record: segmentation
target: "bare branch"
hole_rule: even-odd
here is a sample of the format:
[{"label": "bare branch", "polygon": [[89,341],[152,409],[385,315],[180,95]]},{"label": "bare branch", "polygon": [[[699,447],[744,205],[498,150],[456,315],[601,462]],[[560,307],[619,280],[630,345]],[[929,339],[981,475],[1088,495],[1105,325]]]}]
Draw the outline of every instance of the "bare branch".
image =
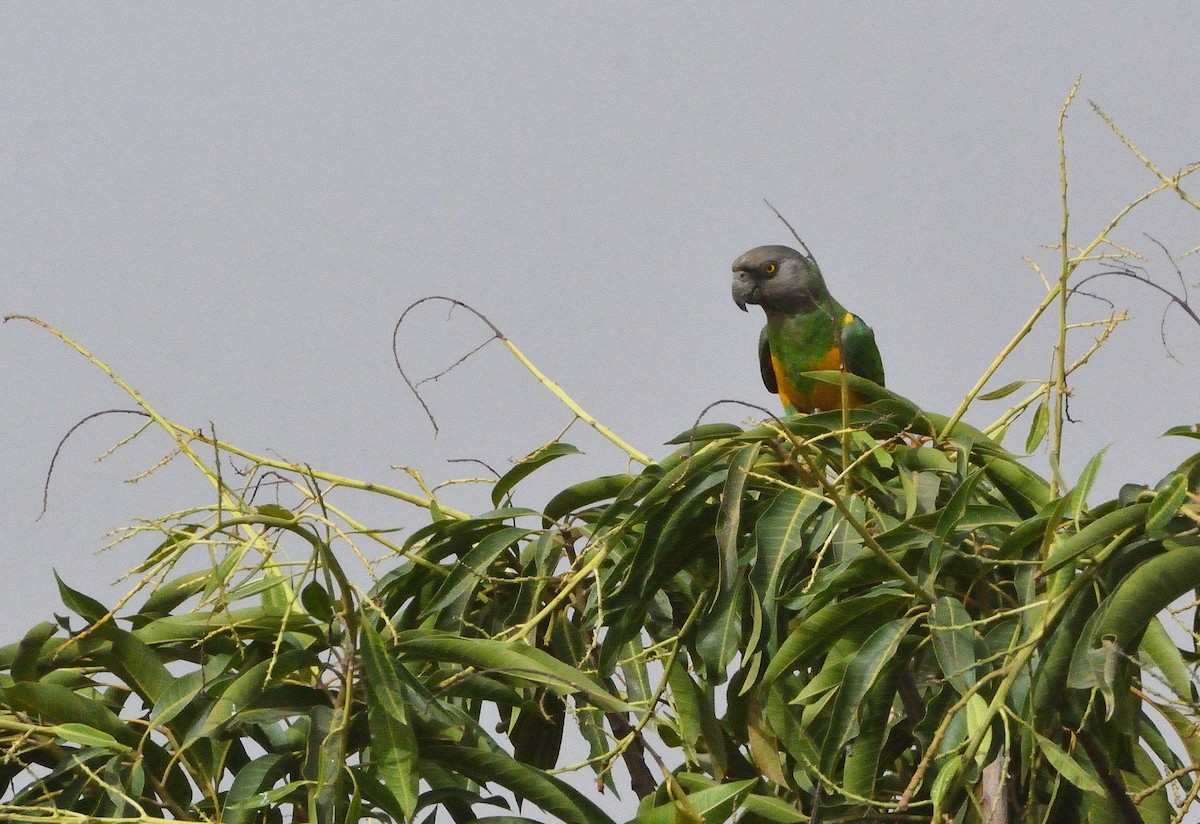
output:
[{"label": "bare branch", "polygon": [[67,441],[78,429],[91,420],[104,415],[113,414],[130,414],[150,418],[149,414],[141,410],[133,409],[109,409],[92,413],[77,422],[63,435],[55,449],[46,474],[43,487],[42,508],[35,521],[40,521],[48,509],[48,499],[51,477],[62,449]]},{"label": "bare branch", "polygon": [[[437,380],[464,362],[494,339],[506,340],[505,336],[487,317],[467,304],[453,298],[437,295],[422,298],[410,304],[402,313],[394,327],[392,345],[394,360],[403,380],[420,403],[436,434],[439,428],[435,418],[429,406],[418,390],[419,386],[430,380]],[[431,377],[414,382],[405,371],[398,352],[398,336],[400,328],[408,314],[417,307],[429,301],[442,301],[451,304],[451,311],[455,307],[462,307],[473,314],[492,330],[493,336],[460,358],[444,370]]]},{"label": "bare branch", "polygon": [[1187,286],[1177,261],[1160,241],[1146,234],[1149,240],[1159,247],[1170,262],[1181,284],[1181,291],[1177,293],[1157,283],[1140,267],[1130,266],[1094,273],[1084,278],[1072,287],[1071,292],[1097,296],[1080,292],[1081,287],[1092,280],[1110,276],[1126,277],[1152,288],[1167,297],[1168,301],[1160,321],[1160,336],[1165,350],[1172,359],[1178,361],[1168,345],[1165,327],[1166,318],[1172,306],[1177,306],[1200,327],[1200,315],[1191,304],[1187,292]]},{"label": "bare branch", "polygon": [[770,201],[764,198],[764,202],[784,224],[789,230],[811,260],[815,261],[815,257],[794,228],[790,223]]},{"label": "bare branch", "polygon": [[419,392],[418,387],[424,380],[415,384],[404,371],[398,352],[398,335],[400,327],[408,314],[416,307],[429,301],[442,301],[451,304],[451,308],[461,307],[471,313],[491,330],[493,337],[478,346],[438,375],[434,379],[456,367],[492,340],[498,339],[534,378],[553,394],[579,418],[628,455],[630,459],[643,465],[649,465],[652,461],[649,456],[627,443],[585,410],[534,365],[506,335],[482,313],[462,301],[444,296],[435,295],[423,298],[409,305],[400,316],[393,331],[393,352],[396,365],[406,383],[421,404],[437,433],[438,427],[429,407]]}]

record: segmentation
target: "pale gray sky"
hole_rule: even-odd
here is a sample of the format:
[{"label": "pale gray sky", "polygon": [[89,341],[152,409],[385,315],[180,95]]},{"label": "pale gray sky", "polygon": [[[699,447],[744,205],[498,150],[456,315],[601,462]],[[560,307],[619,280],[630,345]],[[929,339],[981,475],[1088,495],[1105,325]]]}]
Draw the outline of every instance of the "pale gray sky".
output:
[{"label": "pale gray sky", "polygon": [[[761,199],[770,198],[804,234],[837,297],[876,328],[890,387],[931,410],[949,413],[1044,293],[1022,255],[1053,265],[1059,225],[1055,117],[1071,82],[1083,74],[1081,98],[1068,123],[1075,239],[1086,242],[1123,204],[1157,182],[1115,140],[1085,102],[1094,98],[1167,170],[1200,159],[1200,90],[1194,73],[1200,8],[1192,3],[981,5],[681,4],[352,4],[3,4],[1,8],[0,311],[35,314],[88,346],[175,421],[214,426],[225,439],[355,477],[402,484],[391,464],[419,465],[433,481],[470,472],[446,458],[481,458],[500,468],[553,436],[571,417],[496,345],[427,389],[442,428],[437,439],[391,363],[390,330],[406,304],[432,292],[465,299],[491,318],[588,410],[651,455],[719,397],[775,404],[760,384],[754,352],[761,316],[740,314],[729,299],[729,262],[747,247],[790,240]],[[45,518],[37,522],[44,473],[58,439],[85,414],[131,403],[77,355],[33,327],[9,322],[0,331],[0,475],[0,562],[9,575],[0,640],[11,640],[58,605],[50,569],[109,604],[124,590],[108,583],[151,549],[138,542],[94,558],[107,529],[211,499],[204,482],[180,465],[133,486],[122,484],[168,451],[167,439],[154,434],[96,467],[92,460],[132,428],[127,416],[85,426],[63,450]],[[1076,382],[1067,476],[1110,443],[1097,501],[1126,481],[1155,482],[1195,445],[1157,438],[1166,427],[1200,419],[1200,330],[1171,315],[1167,332],[1184,366],[1167,359],[1159,338],[1160,298],[1112,280],[1096,288],[1135,314]],[[402,335],[404,356],[417,374],[437,371],[484,337],[466,315],[429,308]],[[1116,238],[1148,251],[1147,231],[1178,253],[1200,243],[1200,216],[1169,196],[1131,218]],[[531,487],[537,493],[625,466],[618,452],[581,430],[587,459],[563,460]],[[1046,375],[1050,360],[1046,334],[1034,336],[1000,380]],[[350,498],[344,504],[374,525],[420,525],[417,511]],[[1175,275],[1160,255],[1148,270],[1167,285]],[[967,416],[984,425],[1003,408],[996,403]],[[1189,283],[1200,281],[1200,259],[1183,264]],[[747,413],[727,406],[714,419],[743,421]]]}]

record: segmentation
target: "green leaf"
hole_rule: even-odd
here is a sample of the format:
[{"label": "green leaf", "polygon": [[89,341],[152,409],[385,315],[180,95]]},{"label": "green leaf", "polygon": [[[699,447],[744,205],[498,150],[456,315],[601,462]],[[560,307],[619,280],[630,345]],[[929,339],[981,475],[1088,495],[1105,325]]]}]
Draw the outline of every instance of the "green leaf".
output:
[{"label": "green leaf", "polygon": [[98,747],[106,749],[114,749],[124,752],[130,752],[130,748],[119,743],[113,736],[95,729],[85,724],[71,722],[57,725],[51,728],[52,732],[58,737],[68,741],[90,747]]},{"label": "green leaf", "polygon": [[971,695],[966,706],[967,737],[973,739],[981,729],[985,729],[980,744],[974,754],[975,764],[981,768],[989,761],[989,750],[992,740],[992,733],[987,701],[977,692]]},{"label": "green leaf", "polygon": [[392,803],[388,804],[388,812],[399,820],[411,821],[416,810],[418,795],[418,749],[415,735],[411,727],[381,708],[379,690],[370,689],[368,701],[368,722],[370,741],[370,754],[369,763],[371,771],[387,791],[388,798]]},{"label": "green leaf", "polygon": [[626,554],[602,580],[604,591],[615,590],[606,598],[605,609],[616,618],[610,621],[600,651],[599,670],[606,674],[612,671],[618,653],[626,641],[636,637],[645,625],[654,600],[658,594],[678,572],[696,559],[710,553],[716,508],[711,503],[713,491],[725,481],[725,471],[705,471],[711,461],[697,456],[688,464],[695,472],[681,474],[675,482],[682,485],[665,500],[653,500],[658,494],[652,489],[629,520],[650,509],[653,513],[646,522],[634,551]]},{"label": "green leaf", "polygon": [[1007,453],[998,451],[993,455],[977,443],[972,459],[983,463],[988,478],[1020,518],[1028,518],[1038,513],[1049,500],[1049,485],[1047,481]]},{"label": "green leaf", "polygon": [[1146,520],[1146,529],[1148,537],[1161,538],[1165,534],[1166,528],[1179,511],[1188,494],[1188,477],[1180,473],[1173,473],[1165,486],[1158,490],[1149,505]]},{"label": "green leaf", "polygon": [[864,700],[860,715],[859,731],[847,753],[843,773],[843,782],[848,794],[863,797],[873,797],[876,792],[883,747],[887,739],[897,691],[897,670],[893,667],[868,693]]},{"label": "green leaf", "polygon": [[[1163,715],[1170,727],[1180,739],[1184,746],[1187,759],[1193,764],[1200,763],[1200,729],[1196,725],[1190,711],[1186,713],[1169,704],[1157,703],[1156,710]],[[1184,786],[1189,789],[1192,783],[1188,782]]]},{"label": "green leaf", "polygon": [[496,529],[481,540],[456,563],[431,602],[425,609],[424,615],[432,615],[474,591],[488,574],[492,566],[501,555],[518,541],[528,536],[533,530],[521,527],[503,526]]},{"label": "green leaf", "polygon": [[769,684],[792,667],[808,665],[808,656],[826,651],[832,642],[850,625],[866,626],[876,621],[884,621],[910,599],[905,593],[891,592],[877,595],[869,595],[828,604],[817,611],[798,624],[781,646],[778,652],[771,660],[762,678],[762,685]]},{"label": "green leaf", "polygon": [[[1180,819],[1185,820],[1190,816],[1180,814],[1174,807],[1167,786],[1162,786],[1158,765],[1154,763],[1149,753],[1143,747],[1132,747],[1133,770],[1124,774],[1127,780],[1127,790],[1132,794],[1140,794],[1144,791],[1149,791],[1141,799],[1137,809],[1145,822],[1172,822]],[[1101,800],[1090,794],[1084,797],[1089,801],[1093,799],[1111,808],[1111,801],[1107,799]]]},{"label": "green leaf", "polygon": [[54,575],[64,605],[90,623],[94,623],[109,613],[108,608],[95,599],[68,587],[55,570]]},{"label": "green leaf", "polygon": [[293,521],[297,520],[297,516],[291,511],[283,507],[276,504],[264,504],[259,505],[254,508],[258,515],[270,518],[288,521]]},{"label": "green leaf", "polygon": [[943,673],[957,692],[961,695],[966,693],[975,683],[976,678],[975,633],[969,625],[970,617],[962,603],[952,596],[943,596],[934,603],[928,620],[936,659]]},{"label": "green leaf", "polygon": [[1041,734],[1035,734],[1039,748],[1044,756],[1054,769],[1076,787],[1086,792],[1106,797],[1106,791],[1100,781],[1091,772],[1055,743]]},{"label": "green leaf", "polygon": [[263,794],[286,772],[287,758],[284,754],[270,753],[258,758],[245,765],[237,772],[226,796],[220,820],[226,824],[248,824],[253,818],[254,811],[268,805],[271,800]]},{"label": "green leaf", "polygon": [[193,707],[193,702],[200,694],[204,687],[225,671],[232,661],[232,656],[227,654],[214,657],[203,668],[186,674],[173,681],[155,703],[150,715],[149,722],[151,726],[166,726],[183,711]]},{"label": "green leaf", "polygon": [[43,622],[36,625],[28,631],[19,643],[17,653],[11,665],[11,675],[14,681],[35,681],[39,679],[39,660],[43,649],[47,641],[54,636],[58,628],[53,622]]},{"label": "green leaf", "polygon": [[321,622],[329,622],[333,617],[332,600],[328,591],[318,581],[310,581],[301,591],[301,602],[308,614]]},{"label": "green leaf", "polygon": [[956,465],[942,449],[931,447],[917,447],[899,446],[896,450],[895,456],[899,464],[905,468],[914,471],[928,471],[946,474],[956,472]]},{"label": "green leaf", "polygon": [[793,804],[779,798],[755,794],[750,794],[743,799],[741,806],[746,812],[766,821],[776,824],[801,824],[811,819]]},{"label": "green leaf", "polygon": [[506,754],[467,746],[433,744],[422,748],[422,758],[427,758],[441,766],[481,784],[496,783],[506,788],[519,797],[527,799],[564,824],[614,824],[613,820],[576,789],[550,774],[538,769],[522,764]]},{"label": "green leaf", "polygon": [[58,684],[41,681],[16,683],[3,688],[3,694],[9,707],[28,713],[47,725],[59,725],[76,724],[96,732],[107,734],[128,747],[138,747],[143,734],[137,729],[128,726],[110,709],[100,702],[76,693]]},{"label": "green leaf", "polygon": [[[144,561],[134,567],[134,572],[141,573],[164,564],[169,560],[179,556],[194,542],[194,535],[202,529],[199,525],[189,524],[172,531],[167,538],[158,545]],[[195,574],[206,577],[212,571],[206,570]],[[170,587],[172,583],[164,585]]]},{"label": "green leaf", "polygon": [[632,641],[627,643],[620,653],[622,677],[625,683],[625,690],[630,704],[637,704],[649,701],[654,692],[654,688],[651,682],[643,651],[640,645]]},{"label": "green leaf", "polygon": [[686,431],[665,442],[668,445],[681,445],[735,437],[743,434],[744,430],[736,425],[727,423],[713,423],[701,425]]},{"label": "green leaf", "polygon": [[745,701],[745,720],[747,748],[753,764],[765,778],[778,785],[785,785],[787,781],[782,762],[785,754],[789,749],[775,732],[774,725],[764,719],[760,698],[765,696],[769,704],[779,702],[777,690],[765,690],[749,694]]},{"label": "green leaf", "polygon": [[1026,440],[1025,449],[1026,454],[1032,454],[1041,443],[1047,433],[1048,423],[1048,416],[1047,403],[1044,399],[1036,408]]},{"label": "green leaf", "polygon": [[1078,532],[1061,540],[1043,563],[1043,574],[1054,572],[1072,562],[1075,558],[1107,543],[1126,530],[1138,527],[1144,522],[1148,511],[1148,504],[1142,503],[1122,507],[1101,517],[1090,523]]},{"label": "green leaf", "polygon": [[538,469],[556,459],[567,455],[582,454],[579,449],[572,445],[560,442],[551,442],[525,457],[519,461],[497,481],[492,491],[491,498],[493,506],[498,506],[508,493],[515,485]]},{"label": "green leaf", "polygon": [[1010,395],[1022,387],[1036,381],[1024,380],[1018,380],[1009,383],[999,388],[977,396],[977,400],[984,401],[988,401],[1001,399]]},{"label": "green leaf", "polygon": [[214,687],[215,698],[204,720],[188,733],[185,744],[190,744],[199,738],[209,736],[225,727],[236,718],[237,714],[253,704],[261,697],[269,675],[274,683],[282,682],[291,674],[304,667],[312,666],[316,662],[312,651],[305,649],[292,649],[240,671],[219,690]]},{"label": "green leaf", "polygon": [[1156,722],[1165,717],[1165,713],[1161,715],[1155,706],[1155,720],[1151,720],[1143,705],[1139,710],[1138,726],[1146,725],[1146,729],[1142,733],[1142,744],[1147,749],[1164,765],[1167,771],[1185,770],[1189,765],[1180,758],[1181,754],[1186,755],[1186,753],[1175,753],[1172,744],[1167,741],[1162,730]]},{"label": "green leaf", "polygon": [[367,690],[367,725],[371,730],[371,761],[374,771],[395,804],[392,814],[404,820],[413,820],[418,799],[418,749],[414,732],[408,721],[408,707],[403,703],[404,689],[396,670],[396,665],[383,639],[373,626],[371,616],[364,611],[360,616],[360,630],[362,641],[359,647]]},{"label": "green leaf", "polygon": [[724,784],[717,784],[689,793],[682,799],[677,799],[641,812],[632,820],[631,824],[677,824],[698,815],[703,822],[718,822],[730,820],[730,813],[735,807],[739,797],[747,793],[756,781],[751,779]]},{"label": "green leaf", "polygon": [[738,586],[728,596],[716,596],[712,608],[697,622],[695,643],[696,651],[703,662],[706,676],[712,684],[724,682],[729,665],[737,654],[742,637],[742,615],[740,607],[742,600],[742,587]]},{"label": "green leaf", "polygon": [[359,650],[369,693],[374,706],[402,723],[408,723],[407,707],[402,699],[403,687],[396,671],[395,655],[389,650],[382,637],[373,624],[373,616],[364,609],[360,613],[360,628],[361,640]]},{"label": "green leaf", "polygon": [[1181,701],[1190,703],[1193,685],[1189,669],[1182,656],[1180,651],[1159,618],[1156,617],[1148,623],[1140,648],[1151,660],[1144,667],[1149,670],[1152,664],[1161,673],[1161,677]]},{"label": "green leaf", "polygon": [[131,633],[120,631],[113,643],[110,665],[112,671],[117,674],[150,706],[154,705],[176,679],[160,660],[158,652]]},{"label": "green leaf", "polygon": [[214,612],[189,612],[157,619],[134,631],[134,635],[151,646],[176,642],[185,642],[216,638],[227,633],[235,633],[244,640],[259,638],[273,641],[281,632],[302,632],[315,637],[323,637],[323,629],[307,615],[299,612],[281,613],[259,607],[251,607],[243,609]]},{"label": "green leaf", "polygon": [[820,496],[791,489],[787,489],[777,495],[755,525],[756,555],[750,570],[749,579],[761,604],[768,646],[772,650],[776,644],[777,603],[780,596],[785,574],[796,554],[804,549],[811,519],[821,507],[823,500]]},{"label": "green leaf", "polygon": [[721,448],[722,444],[710,442],[703,445],[693,453],[687,454],[686,458],[671,466],[659,476],[651,472],[655,467],[649,467],[642,473],[654,480],[653,485],[643,495],[639,509],[640,518],[630,517],[628,523],[644,520],[664,502],[670,497],[680,491],[680,487],[695,483],[698,478],[705,478],[711,465],[721,459],[729,450]]},{"label": "green leaf", "polygon": [[933,802],[933,808],[930,817],[930,821],[941,821],[945,819],[955,817],[948,814],[947,805],[953,798],[952,793],[957,789],[961,779],[962,765],[961,759],[955,758],[949,758],[942,762],[930,786],[930,797]]},{"label": "green leaf", "polygon": [[1173,427],[1164,432],[1162,436],[1179,436],[1200,439],[1200,424],[1195,424],[1191,425],[1182,425]]},{"label": "green leaf", "polygon": [[1108,637],[1114,637],[1120,649],[1130,655],[1136,654],[1137,645],[1150,621],[1175,600],[1200,585],[1200,546],[1185,546],[1165,552],[1142,563],[1122,581],[1112,596],[1098,628],[1096,641]]},{"label": "green leaf", "polygon": [[543,685],[561,694],[580,693],[598,707],[607,711],[630,712],[632,708],[612,695],[594,678],[542,651],[521,643],[478,638],[466,638],[449,633],[424,630],[399,632],[394,648],[398,654],[436,662],[456,662],[531,683]]},{"label": "green leaf", "polygon": [[335,810],[344,802],[342,788],[346,754],[346,730],[342,723],[342,717],[330,707],[319,705],[312,708],[309,713],[310,720],[303,773],[312,782],[308,788],[308,807],[309,819],[313,821],[334,821]]},{"label": "green leaf", "polygon": [[690,762],[698,762],[698,753],[707,752],[713,761],[713,772],[718,780],[723,779],[727,762],[724,734],[711,702],[701,687],[694,680],[680,660],[676,659],[668,675],[673,702],[685,748]]},{"label": "green leaf", "polygon": [[966,513],[976,487],[984,475],[985,470],[980,468],[968,475],[954,490],[949,500],[939,513],[933,532],[942,540],[930,542],[926,560],[930,569],[936,570],[940,565],[942,553],[955,532],[960,530],[959,523]]},{"label": "green leaf", "polygon": [[1086,507],[1087,498],[1093,487],[1101,466],[1103,458],[1109,447],[1105,447],[1100,450],[1089,460],[1081,474],[1079,480],[1070,493],[1072,500],[1070,520],[1078,520]]},{"label": "green leaf", "polygon": [[553,496],[544,508],[544,518],[547,525],[557,522],[565,516],[585,506],[614,497],[637,481],[638,477],[627,473],[604,476],[573,485]]},{"label": "green leaf", "polygon": [[738,541],[741,531],[741,512],[744,490],[748,474],[758,457],[762,442],[754,442],[738,450],[729,464],[716,524],[719,566],[720,594],[727,597],[733,590],[738,570]]},{"label": "green leaf", "polygon": [[838,690],[822,749],[821,764],[824,775],[831,775],[844,745],[848,743],[856,732],[858,715],[866,695],[893,661],[900,642],[916,620],[916,616],[888,622],[875,631],[859,649],[847,667],[845,676]]},{"label": "green leaf", "polygon": [[239,800],[236,805],[228,807],[227,819],[222,821],[236,822],[253,820],[251,816],[254,810],[263,809],[282,802],[289,801],[293,803],[302,790],[309,788],[309,781],[292,781],[280,787],[264,790]]}]

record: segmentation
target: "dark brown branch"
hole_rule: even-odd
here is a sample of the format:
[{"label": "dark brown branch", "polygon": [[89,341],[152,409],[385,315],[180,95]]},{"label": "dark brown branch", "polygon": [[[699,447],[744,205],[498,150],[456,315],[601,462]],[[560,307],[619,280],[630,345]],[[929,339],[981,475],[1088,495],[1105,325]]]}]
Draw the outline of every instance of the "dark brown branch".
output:
[{"label": "dark brown branch", "polygon": [[1148,275],[1130,266],[1118,269],[1094,273],[1082,279],[1070,290],[1070,294],[1079,293],[1097,297],[1080,291],[1082,286],[1092,280],[1108,276],[1126,277],[1151,287],[1167,297],[1168,302],[1160,321],[1160,337],[1169,357],[1178,361],[1168,346],[1165,327],[1166,318],[1172,306],[1177,306],[1200,327],[1200,314],[1192,307],[1187,294],[1187,284],[1177,263],[1164,244],[1147,234],[1146,238],[1159,247],[1170,262],[1181,284],[1181,292],[1177,293],[1157,283]]},{"label": "dark brown branch", "polygon": [[794,228],[790,223],[770,201],[764,198],[764,202],[784,224],[812,261],[815,263],[815,257]]},{"label": "dark brown branch", "polygon": [[462,356],[452,364],[441,371],[435,374],[419,380],[416,384],[417,387],[430,382],[435,382],[463,363],[497,338],[493,337],[483,342]]},{"label": "dark brown branch", "polygon": [[1108,791],[1122,820],[1128,824],[1146,824],[1129,794],[1123,779],[1119,772],[1114,770],[1104,750],[1092,735],[1085,729],[1081,729],[1075,734],[1095,768],[1096,772]]},{"label": "dark brown branch", "polygon": [[923,720],[926,714],[926,708],[920,694],[910,663],[902,669],[897,684],[897,690],[910,724],[915,727]]},{"label": "dark brown branch", "polygon": [[470,463],[477,464],[483,467],[498,479],[502,477],[500,473],[488,464],[480,459],[468,458],[460,458],[456,459],[447,459],[447,463]]},{"label": "dark brown branch", "polygon": [[1170,305],[1177,305],[1196,323],[1200,326],[1200,315],[1190,305],[1186,296],[1180,296],[1152,280],[1149,276],[1137,274],[1134,270],[1128,268],[1091,274],[1082,280],[1071,290],[1074,292],[1087,281],[1106,276],[1119,276],[1128,277],[1156,289],[1167,297]]},{"label": "dark brown branch", "polygon": [[[655,792],[657,786],[652,774],[644,761],[645,751],[641,734],[637,733],[629,745],[622,753],[622,759],[630,774],[630,786],[640,800]],[[619,740],[637,732],[621,712],[609,712],[605,714],[614,735]]]},{"label": "dark brown branch", "polygon": [[735,399],[720,399],[709,404],[703,409],[694,421],[692,427],[694,429],[700,426],[701,422],[708,413],[715,408],[722,405],[729,404],[740,406],[763,413],[768,419],[772,420],[782,427],[784,423],[777,415],[766,408],[755,404]]},{"label": "dark brown branch", "polygon": [[[507,340],[506,336],[483,314],[464,302],[446,296],[434,295],[422,298],[412,303],[403,311],[394,328],[392,346],[395,363],[403,379],[422,407],[436,434],[438,430],[438,426],[430,408],[417,387],[430,380],[436,380],[460,365],[493,340]],[[442,371],[430,377],[414,382],[405,371],[398,353],[398,336],[400,328],[406,317],[413,309],[429,301],[442,301],[450,304],[451,308],[460,307],[473,314],[492,331],[493,336],[476,347]]]},{"label": "dark brown branch", "polygon": [[42,508],[39,514],[35,520],[40,520],[46,513],[48,509],[48,497],[50,484],[55,465],[66,442],[74,433],[78,429],[86,423],[95,418],[110,414],[132,414],[150,418],[149,414],[141,410],[131,409],[107,409],[89,414],[72,426],[60,440],[54,452],[46,474],[43,487]]}]

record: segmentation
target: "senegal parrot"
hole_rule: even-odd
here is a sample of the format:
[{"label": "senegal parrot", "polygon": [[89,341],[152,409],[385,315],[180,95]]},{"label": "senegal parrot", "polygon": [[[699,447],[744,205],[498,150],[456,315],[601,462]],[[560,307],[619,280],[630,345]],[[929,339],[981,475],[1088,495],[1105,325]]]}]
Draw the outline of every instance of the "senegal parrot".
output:
[{"label": "senegal parrot", "polygon": [[[761,305],[768,319],[759,339],[759,360],[763,380],[768,390],[780,396],[787,413],[835,410],[842,407],[841,386],[801,377],[804,372],[842,369],[883,386],[885,373],[872,329],[860,318],[846,311],[829,293],[814,259],[786,246],[772,245],[750,249],[733,262],[732,296],[738,307],[747,312],[746,304]],[[852,408],[868,401],[852,389],[848,395]]]}]

